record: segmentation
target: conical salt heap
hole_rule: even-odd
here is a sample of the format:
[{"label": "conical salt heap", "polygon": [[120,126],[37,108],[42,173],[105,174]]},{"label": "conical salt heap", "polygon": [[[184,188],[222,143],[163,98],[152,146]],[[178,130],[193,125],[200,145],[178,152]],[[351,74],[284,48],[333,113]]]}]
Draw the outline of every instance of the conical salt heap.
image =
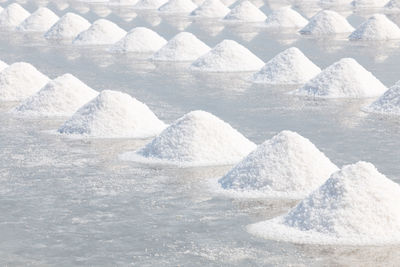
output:
[{"label": "conical salt heap", "polygon": [[181,32],[168,41],[168,43],[155,53],[152,57],[153,60],[166,61],[193,61],[206,53],[211,49],[208,46],[191,33],[187,32]]},{"label": "conical salt heap", "polygon": [[263,67],[264,62],[256,56],[243,46],[232,40],[224,40],[218,44],[211,50],[206,54],[202,56],[192,63],[191,68],[192,70],[214,72],[237,72],[256,71]]},{"label": "conical salt heap", "polygon": [[358,245],[375,245],[400,244],[400,210],[398,206],[400,199],[400,186],[383,175],[370,163],[359,162],[355,164],[344,166],[340,171],[336,172],[319,188],[302,201],[287,214],[276,218],[248,226],[249,232],[265,238],[289,242],[323,244]]},{"label": "conical salt heap", "polygon": [[222,18],[226,16],[230,11],[230,9],[223,4],[220,0],[206,0],[202,5],[192,12],[192,15],[201,17],[212,18]]},{"label": "conical salt heap", "polygon": [[382,96],[370,105],[367,107],[362,110],[364,110],[368,112],[385,114],[392,115],[400,115],[400,81],[394,85],[387,90]]},{"label": "conical salt heap", "polygon": [[73,40],[73,44],[80,45],[106,45],[113,44],[122,39],[126,35],[126,31],[122,29],[117,25],[109,20],[103,19],[99,19],[94,22],[86,31],[82,32]]},{"label": "conical salt heap", "polygon": [[51,28],[59,19],[59,18],[54,12],[49,9],[45,7],[40,7],[20,24],[17,28],[17,30],[21,31],[40,32],[45,32]]},{"label": "conical salt heap", "polygon": [[20,115],[35,116],[71,116],[82,106],[98,95],[98,92],[92,89],[71,74],[64,74],[49,82],[39,91],[35,94],[31,96],[18,106],[12,110],[12,112]]},{"label": "conical salt heap", "polygon": [[168,0],[139,0],[134,7],[134,8],[139,9],[157,9],[159,8],[168,2]]},{"label": "conical salt heap", "polygon": [[123,158],[135,160],[135,156],[138,156],[149,161],[187,166],[223,165],[234,164],[238,162],[257,146],[247,139],[228,124],[211,114],[203,111],[192,111],[176,121],[165,130],[151,142],[132,156],[128,154]]},{"label": "conical salt heap", "polygon": [[0,101],[19,101],[24,99],[35,93],[41,89],[49,80],[49,78],[38,71],[35,67],[28,63],[22,62],[14,63],[0,72]]},{"label": "conical salt heap", "polygon": [[246,0],[241,2],[237,5],[226,15],[224,19],[226,20],[230,20],[248,22],[261,22],[266,20],[267,16],[260,10],[249,1]]},{"label": "conical salt heap", "polygon": [[50,39],[71,39],[76,37],[80,33],[87,30],[91,25],[89,21],[82,17],[74,13],[67,13],[59,19],[59,21],[54,24],[45,34],[45,38]]},{"label": "conical salt heap", "polygon": [[271,139],[258,146],[256,150],[251,153],[219,180],[222,188],[240,193],[241,192],[257,192],[269,197],[279,197],[300,198],[304,197],[324,183],[332,173],[339,169],[307,139],[294,132],[288,131],[282,131]]},{"label": "conical salt heap", "polygon": [[4,70],[5,68],[9,67],[9,65],[3,61],[0,60],[0,72]]},{"label": "conical salt heap", "polygon": [[350,40],[370,40],[381,41],[393,39],[400,39],[400,28],[383,14],[375,14],[366,21],[359,26],[349,37]]},{"label": "conical salt heap", "polygon": [[308,24],[308,20],[306,19],[301,15],[290,7],[291,6],[288,6],[277,9],[270,14],[266,20],[266,23],[267,27],[274,28],[302,28]]},{"label": "conical salt heap", "polygon": [[308,82],[302,87],[293,92],[293,94],[302,95],[306,95],[315,97],[330,98],[359,98],[376,97],[382,95],[387,89],[376,77],[361,66],[358,62],[351,58],[344,58],[336,62],[325,69],[319,74]]},{"label": "conical salt heap", "polygon": [[188,14],[190,13],[197,8],[198,8],[198,6],[190,0],[170,0],[158,9],[160,10],[158,11],[165,13],[171,13]]},{"label": "conical salt heap", "polygon": [[301,34],[318,35],[324,35],[346,33],[353,32],[354,29],[343,16],[333,11],[328,10],[324,10],[319,12],[311,18],[308,24],[302,29],[300,31]]},{"label": "conical salt heap", "polygon": [[266,63],[264,67],[258,72],[254,75],[252,81],[256,83],[279,84],[302,84],[314,77],[321,72],[321,69],[312,62],[296,47],[292,47],[280,53]]},{"label": "conical salt heap", "polygon": [[104,90],[93,100],[82,107],[58,129],[59,133],[76,136],[106,138],[145,138],[152,137],[160,133],[166,126],[163,122],[159,120],[151,110],[143,103],[122,92]]},{"label": "conical salt heap", "polygon": [[17,26],[30,16],[30,13],[17,3],[15,3],[8,5],[0,14],[0,26],[3,27],[15,27]]},{"label": "conical salt heap", "polygon": [[388,4],[390,0],[354,0],[352,3],[353,6],[357,8],[378,8],[383,7],[387,4]]}]

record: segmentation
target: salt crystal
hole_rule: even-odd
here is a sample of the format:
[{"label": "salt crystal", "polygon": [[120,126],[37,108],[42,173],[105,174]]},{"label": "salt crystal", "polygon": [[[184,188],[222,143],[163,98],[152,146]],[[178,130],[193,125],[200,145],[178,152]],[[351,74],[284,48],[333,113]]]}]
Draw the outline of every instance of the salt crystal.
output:
[{"label": "salt crystal", "polygon": [[82,17],[74,13],[67,13],[58,20],[45,34],[45,38],[50,39],[69,39],[74,38],[80,33],[87,30],[91,25],[89,21]]},{"label": "salt crystal", "polygon": [[121,39],[126,35],[126,31],[122,29],[117,25],[109,20],[103,19],[99,19],[94,22],[86,31],[82,32],[73,40],[73,44],[80,45],[107,45],[115,43]]}]

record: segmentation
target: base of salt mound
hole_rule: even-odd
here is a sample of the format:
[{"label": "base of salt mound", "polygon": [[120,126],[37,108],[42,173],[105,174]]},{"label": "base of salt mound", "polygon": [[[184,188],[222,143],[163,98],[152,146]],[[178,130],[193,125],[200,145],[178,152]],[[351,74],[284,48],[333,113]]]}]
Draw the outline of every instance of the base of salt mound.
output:
[{"label": "base of salt mound", "polygon": [[99,19],[92,24],[86,31],[82,32],[73,40],[73,44],[78,45],[108,45],[113,44],[122,39],[126,35],[126,31],[124,30],[114,23],[108,20],[104,19]]},{"label": "base of salt mound", "polygon": [[45,32],[49,30],[59,19],[59,17],[53,12],[49,9],[44,7],[40,7],[42,8],[39,8],[21,23],[17,28],[17,30],[21,31],[30,32]]},{"label": "base of salt mound", "polygon": [[58,20],[45,34],[44,37],[48,39],[71,39],[76,37],[80,33],[87,30],[91,25],[89,21],[82,17],[74,13],[67,13]]},{"label": "base of salt mound", "polygon": [[318,189],[312,193],[286,214],[272,219],[247,226],[247,230],[252,234],[266,239],[304,244],[343,245],[368,246],[387,245],[400,245],[400,212],[398,205],[400,198],[400,186],[377,171],[371,163],[359,162],[355,164],[344,166],[341,170],[335,173]]}]

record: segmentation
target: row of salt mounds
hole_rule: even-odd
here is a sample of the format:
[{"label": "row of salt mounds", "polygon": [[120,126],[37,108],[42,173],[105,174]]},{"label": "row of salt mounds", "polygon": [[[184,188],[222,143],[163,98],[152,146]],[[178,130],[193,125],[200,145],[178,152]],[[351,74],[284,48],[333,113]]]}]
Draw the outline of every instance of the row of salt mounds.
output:
[{"label": "row of salt mounds", "polygon": [[108,20],[104,19],[99,19],[94,22],[86,31],[82,32],[73,40],[73,44],[78,45],[108,45],[113,44],[120,40],[125,36],[127,32],[114,23]]},{"label": "row of salt mounds", "polygon": [[359,26],[349,37],[350,40],[372,40],[381,41],[393,39],[400,39],[400,28],[383,14],[375,14],[366,21]]},{"label": "row of salt mounds", "polygon": [[206,0],[204,3],[191,13],[194,17],[195,16],[210,18],[222,18],[226,16],[230,11],[230,9],[223,4],[220,0]]},{"label": "row of salt mounds", "polygon": [[258,146],[256,150],[251,153],[239,163],[224,176],[219,181],[223,189],[228,190],[233,193],[254,196],[294,198],[303,198],[313,191],[325,182],[333,172],[339,170],[332,162],[307,139],[294,132],[288,131],[282,131],[271,139]]},{"label": "row of salt mounds", "polygon": [[269,239],[299,243],[354,245],[384,245],[400,243],[400,210],[398,206],[400,199],[400,186],[383,175],[370,163],[360,162],[345,166],[339,171],[334,173],[320,188],[312,193],[285,215],[269,220],[247,226],[250,233]]},{"label": "row of salt mounds", "polygon": [[264,67],[258,72],[253,76],[252,81],[256,83],[277,84],[302,84],[308,81],[315,76],[321,72],[321,69],[317,66],[311,61],[296,47],[292,47],[280,53],[266,63]]},{"label": "row of salt mounds", "polygon": [[198,8],[198,6],[190,0],[169,0],[169,1],[158,9],[160,12],[165,13],[171,13],[188,14],[190,13],[197,8]]},{"label": "row of salt mounds", "polygon": [[344,58],[329,66],[319,74],[308,82],[302,87],[291,93],[298,95],[306,95],[314,97],[329,98],[361,98],[376,97],[382,95],[387,89],[373,74],[369,72],[355,60],[351,58]]},{"label": "row of salt mounds", "polygon": [[278,9],[272,12],[267,18],[265,22],[267,27],[274,28],[302,28],[308,24],[308,20],[304,18],[304,17],[294,10],[289,6],[287,6]]},{"label": "row of salt mounds", "polygon": [[235,21],[252,22],[261,22],[266,20],[267,16],[260,10],[250,2],[246,0],[241,2],[237,5],[226,15],[224,19],[227,20]]},{"label": "row of salt mounds", "polygon": [[168,2],[168,0],[140,0],[134,7],[134,8],[139,9],[157,9],[159,8]]},{"label": "row of salt mounds", "polygon": [[158,119],[154,113],[143,103],[122,92],[104,90],[93,100],[82,107],[58,129],[58,133],[75,136],[109,138],[146,138],[155,136],[161,132],[166,126],[162,121]]},{"label": "row of salt mounds", "polygon": [[353,6],[357,8],[378,8],[383,7],[387,4],[388,4],[390,0],[354,0],[352,3]]},{"label": "row of salt mounds", "polygon": [[362,109],[367,112],[386,114],[391,115],[400,115],[400,81],[388,89],[382,96],[370,105]]},{"label": "row of salt mounds", "polygon": [[38,32],[45,32],[49,30],[59,19],[59,17],[53,12],[49,9],[45,7],[40,7],[42,8],[39,8],[21,23],[17,28],[17,30],[21,31]]},{"label": "row of salt mounds", "polygon": [[154,52],[160,49],[167,44],[167,40],[166,40],[157,33],[150,29],[143,27],[136,27],[130,31],[127,35],[111,47],[109,51],[116,52],[126,52],[145,53]]},{"label": "row of salt mounds", "polygon": [[84,18],[74,13],[67,13],[59,19],[45,34],[44,37],[48,39],[71,39],[76,37],[80,33],[87,30],[92,24]]},{"label": "row of salt mounds", "polygon": [[27,18],[30,16],[30,13],[17,3],[15,3],[8,5],[0,14],[0,26],[3,27],[16,27],[21,23]]},{"label": "row of salt mounds", "polygon": [[232,40],[224,40],[218,44],[210,51],[193,62],[190,68],[197,71],[218,72],[237,72],[256,71],[260,69],[265,63],[260,59],[243,46]]},{"label": "row of salt mounds", "polygon": [[65,74],[49,82],[39,91],[25,100],[10,112],[20,115],[35,116],[70,116],[78,110],[82,106],[98,95],[98,92],[92,89],[71,74]]},{"label": "row of salt mounds", "polygon": [[255,149],[256,145],[250,141],[224,121],[205,111],[192,111],[180,118],[167,128],[142,149],[136,152],[131,152],[123,154],[120,158],[127,160],[164,164],[171,164],[181,166],[199,166],[235,164]]},{"label": "row of salt mounds", "polygon": [[11,65],[0,72],[0,101],[19,101],[24,99],[30,96],[40,90],[49,80],[49,78],[37,70],[35,67],[28,63],[22,62],[16,62]]},{"label": "row of salt mounds", "polygon": [[312,35],[324,35],[346,33],[353,32],[354,29],[348,22],[345,18],[336,12],[328,10],[324,10],[319,12],[311,18],[308,24],[303,28],[300,31],[301,34]]},{"label": "row of salt mounds", "polygon": [[187,32],[181,32],[175,36],[165,45],[159,50],[151,57],[152,60],[163,61],[193,61],[206,53],[211,49],[208,46],[191,33]]}]

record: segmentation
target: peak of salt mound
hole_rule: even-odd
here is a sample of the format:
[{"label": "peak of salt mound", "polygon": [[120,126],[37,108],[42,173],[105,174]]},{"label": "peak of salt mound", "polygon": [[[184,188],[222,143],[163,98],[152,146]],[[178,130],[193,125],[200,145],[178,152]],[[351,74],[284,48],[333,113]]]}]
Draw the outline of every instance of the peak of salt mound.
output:
[{"label": "peak of salt mound", "polygon": [[35,67],[28,63],[22,62],[14,63],[0,72],[0,101],[19,101],[24,99],[35,93],[43,87],[49,80],[49,78],[38,71]]},{"label": "peak of salt mound", "polygon": [[20,24],[17,28],[17,30],[22,31],[41,32],[45,32],[51,28],[59,19],[59,18],[54,12],[49,9],[45,7],[40,7]]},{"label": "peak of salt mound", "polygon": [[254,75],[252,81],[256,83],[279,84],[301,84],[306,82],[321,72],[321,69],[312,62],[296,47],[292,47],[280,53],[266,63],[264,67],[258,72]]},{"label": "peak of salt mound", "polygon": [[139,9],[157,9],[159,8],[168,2],[168,0],[140,0],[134,7],[134,8]]},{"label": "peak of salt mound", "polygon": [[152,137],[160,133],[166,126],[163,122],[159,120],[153,112],[146,105],[127,94],[115,91],[104,90],[94,99],[82,107],[58,129],[59,133],[77,136],[105,138],[145,138]]},{"label": "peak of salt mound", "polygon": [[16,27],[28,17],[30,16],[30,13],[17,3],[15,3],[8,5],[0,14],[0,26],[5,27]]},{"label": "peak of salt mound", "polygon": [[252,233],[266,238],[299,243],[311,243],[357,245],[378,245],[400,243],[400,210],[398,206],[400,199],[400,186],[383,175],[370,163],[360,162],[345,166],[339,171],[334,173],[320,188],[311,194],[285,215],[266,221],[250,225],[247,229]]},{"label": "peak of salt mound", "polygon": [[274,11],[268,16],[266,20],[266,24],[268,27],[275,28],[301,28],[308,24],[308,20],[306,19],[301,15],[290,7],[291,6],[287,6],[281,8]]},{"label": "peak of salt mound", "polygon": [[378,8],[383,7],[387,4],[388,4],[390,0],[354,0],[351,4],[357,8]]},{"label": "peak of salt mound", "polygon": [[261,22],[266,20],[267,16],[260,10],[249,1],[246,0],[241,2],[237,5],[226,15],[224,19],[227,20],[233,20],[249,22]]},{"label": "peak of salt mound", "polygon": [[187,32],[181,32],[168,41],[168,43],[155,53],[152,57],[153,60],[168,61],[193,61],[206,53],[211,49],[208,46],[191,33]]},{"label": "peak of salt mound", "polygon": [[70,116],[82,106],[98,95],[98,92],[92,89],[71,74],[64,74],[49,82],[39,91],[35,94],[31,96],[18,106],[12,110],[12,112],[20,115],[37,116]]},{"label": "peak of salt mound", "polygon": [[122,39],[126,35],[126,31],[122,29],[117,25],[109,20],[103,19],[99,19],[94,22],[86,31],[82,32],[73,40],[73,44],[80,45],[106,45],[113,44]]},{"label": "peak of salt mound", "polygon": [[192,12],[192,15],[201,17],[214,18],[222,18],[226,16],[230,11],[230,9],[223,4],[220,0],[206,0],[202,5]]},{"label": "peak of salt mound", "polygon": [[319,74],[308,82],[302,87],[294,91],[293,93],[299,95],[306,95],[315,97],[330,98],[363,98],[381,96],[387,89],[373,74],[369,72],[355,60],[351,58],[344,58],[329,66]]},{"label": "peak of salt mound", "polygon": [[394,115],[400,115],[400,81],[394,85],[387,90],[382,96],[370,105],[367,107],[362,109],[368,112],[385,114]]},{"label": "peak of salt mound", "polygon": [[167,42],[166,40],[155,32],[150,29],[143,27],[136,27],[129,32],[126,36],[111,47],[110,51],[121,52],[126,52],[145,53],[154,52],[162,48]]},{"label": "peak of salt mound", "polygon": [[5,68],[9,67],[9,65],[3,61],[0,60],[0,72],[4,70]]},{"label": "peak of salt mound", "polygon": [[190,13],[197,8],[198,8],[198,6],[190,0],[169,0],[168,2],[159,8],[159,11],[165,13],[183,13],[188,14]]},{"label": "peak of salt mound", "polygon": [[67,13],[59,19],[45,34],[45,38],[50,39],[67,39],[74,38],[80,33],[87,30],[91,25],[89,21],[82,17],[74,13]]},{"label": "peak of salt mound", "polygon": [[282,131],[271,139],[258,146],[256,150],[252,152],[219,180],[222,188],[239,192],[258,192],[271,197],[278,197],[282,196],[294,198],[301,198],[313,191],[326,181],[332,173],[339,169],[307,139],[294,132],[288,131]]},{"label": "peak of salt mound", "polygon": [[[192,111],[179,119],[167,128],[142,149],[134,154],[150,161],[160,162],[185,166],[218,165],[234,164],[238,162],[257,146],[228,124],[210,113],[202,111]],[[126,158],[129,159],[129,153]],[[133,156],[132,160],[136,159]]]},{"label": "peak of salt mound", "polygon": [[383,14],[375,14],[366,21],[359,26],[349,37],[350,40],[381,40],[400,39],[400,28]]},{"label": "peak of salt mound", "polygon": [[311,18],[308,24],[303,28],[300,31],[301,34],[324,35],[346,33],[354,31],[354,29],[348,22],[345,18],[336,12],[328,10],[324,10],[319,12]]},{"label": "peak of salt mound", "polygon": [[218,44],[211,50],[206,54],[202,56],[192,63],[191,68],[193,70],[205,71],[214,72],[236,72],[255,71],[260,69],[265,63],[246,48],[235,41],[231,40],[224,40]]}]

